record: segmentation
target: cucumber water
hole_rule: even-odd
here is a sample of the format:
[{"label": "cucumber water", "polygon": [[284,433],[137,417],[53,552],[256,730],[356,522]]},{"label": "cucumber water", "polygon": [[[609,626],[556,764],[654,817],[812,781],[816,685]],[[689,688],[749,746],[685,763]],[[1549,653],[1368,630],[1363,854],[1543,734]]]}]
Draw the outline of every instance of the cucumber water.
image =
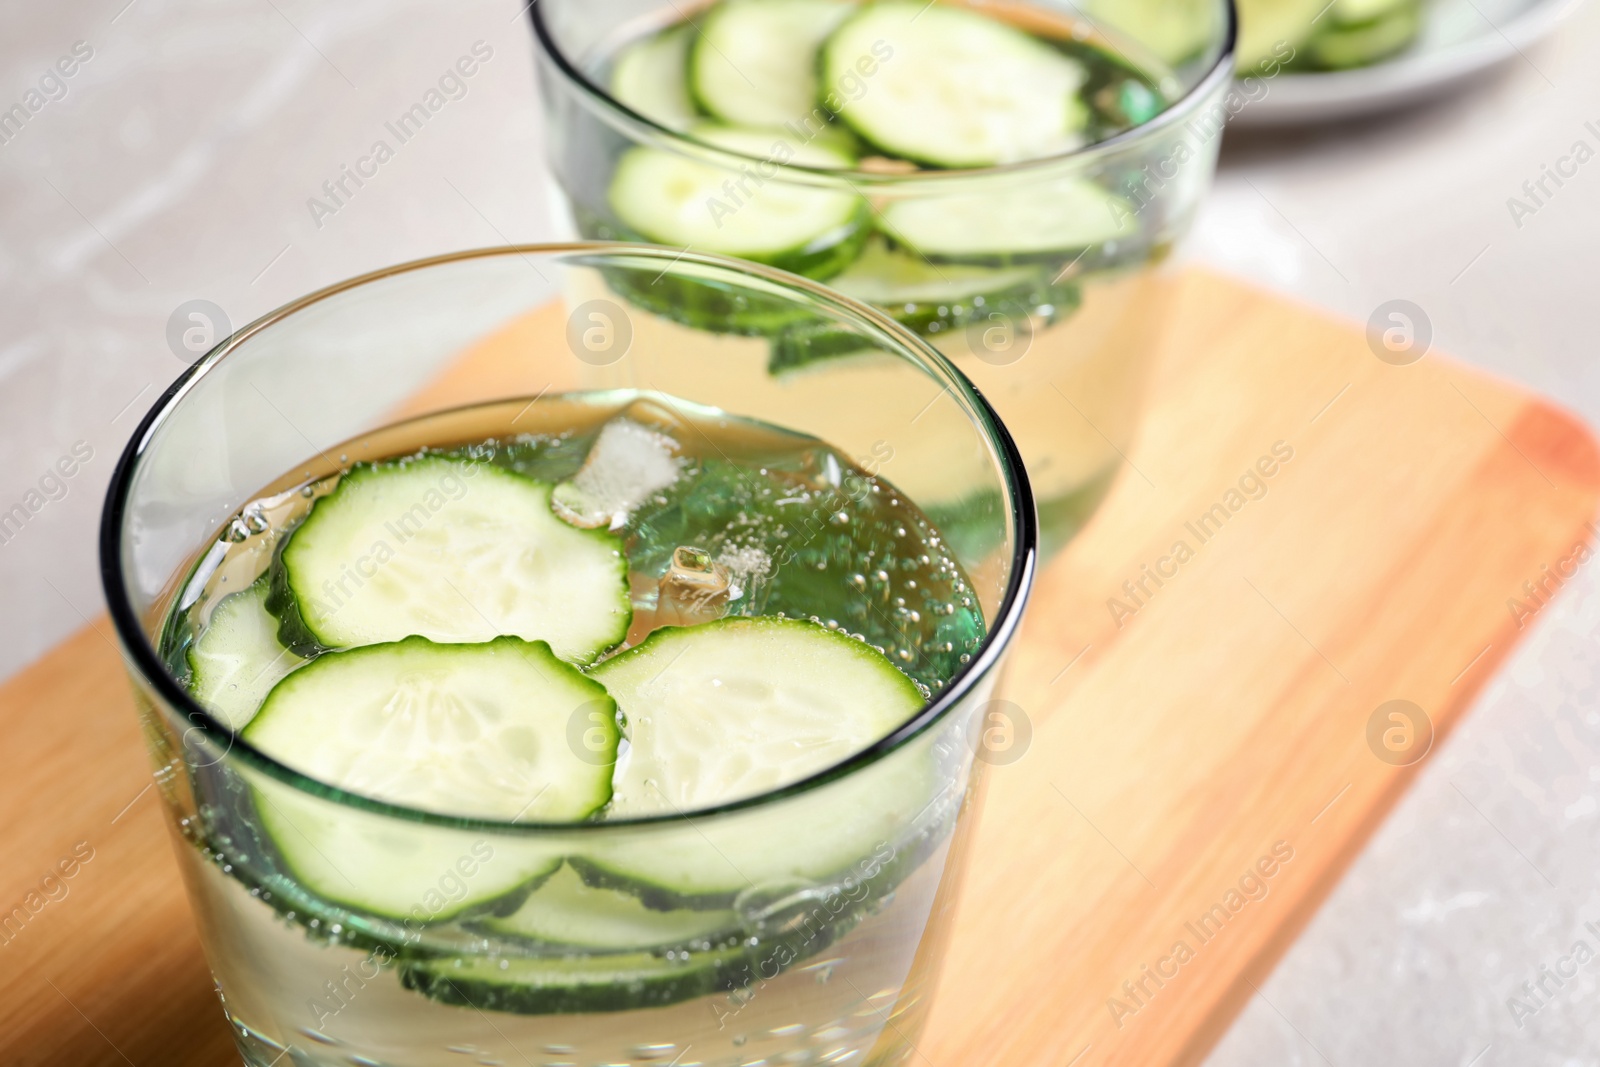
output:
[{"label": "cucumber water", "polygon": [[[739,1034],[790,1027],[797,1010],[823,1046],[840,1024],[825,1013],[833,971],[870,994],[906,965],[869,948],[899,921],[924,921],[959,801],[940,786],[956,779],[947,750],[906,750],[786,816],[729,818],[678,832],[680,817],[779,790],[840,764],[910,721],[975,655],[986,633],[975,590],[938,529],[892,484],[819,439],[652,393],[612,391],[496,403],[422,418],[337,446],[338,467],[291,472],[241,509],[203,550],[163,629],[164,658],[219,725],[284,769],[277,775],[203,766],[227,802],[206,806],[183,834],[207,856],[206,919],[220,943],[259,962],[257,983],[224,991],[257,1018],[298,1018],[310,1044],[294,1063],[333,1064],[341,1026],[361,1026],[367,1048],[386,1013],[406,1013],[408,1033],[436,1015],[440,1033],[481,1014],[557,1062],[636,1062],[655,1035],[691,1032],[736,1015],[738,1027],[712,1027],[694,1062],[736,1062]],[[530,837],[467,830],[469,820],[540,823],[548,832]],[[612,821],[667,816],[657,835],[585,832]],[[282,989],[323,989],[310,1003],[280,1003]],[[332,787],[362,799],[330,806],[315,795]],[[459,1062],[425,1056],[406,1048],[394,1063]],[[416,813],[414,828],[370,809]]]},{"label": "cucumber water", "polygon": [[[1226,111],[1203,103],[1222,83],[1205,75],[1207,48],[1221,49],[1217,5],[1135,4],[1158,20],[1188,10],[1196,25],[1161,33],[1119,33],[1100,6],[908,0],[716,0],[580,34],[539,4],[529,12],[552,62],[543,63],[552,166],[564,223],[577,236],[727,254],[797,273],[875,307],[952,359],[994,405],[1018,444],[1038,495],[1045,544],[1050,551],[1074,537],[1130,453],[1144,384],[1165,315],[1158,269],[1193,220],[1210,177]],[[892,408],[913,429],[929,397],[880,388],[878,362],[858,332],[818,321],[788,304],[682,276],[608,268],[596,293],[691,330],[716,333],[758,372],[729,377],[719,402],[789,403],[798,395],[848,424],[852,407]],[[975,501],[934,501],[928,506],[972,511]],[[609,93],[626,117],[594,98],[596,89]],[[686,392],[684,383],[660,380],[653,387]]]}]

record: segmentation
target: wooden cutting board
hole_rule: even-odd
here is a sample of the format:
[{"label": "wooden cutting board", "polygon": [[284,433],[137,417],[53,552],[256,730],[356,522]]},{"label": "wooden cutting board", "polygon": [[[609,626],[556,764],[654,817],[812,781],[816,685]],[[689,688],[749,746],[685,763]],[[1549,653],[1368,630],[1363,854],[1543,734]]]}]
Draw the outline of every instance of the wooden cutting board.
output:
[{"label": "wooden cutting board", "polygon": [[[1585,541],[1600,492],[1600,457],[1587,429],[1540,399],[1433,354],[1408,367],[1380,363],[1357,328],[1211,274],[1190,272],[1177,281],[1179,315],[1137,447],[1100,516],[1043,574],[1005,689],[1032,737],[992,768],[945,971],[916,1061],[936,1066],[1197,1063],[1302,927],[1418,768],[1394,762],[1437,743],[1517,640],[1535,602],[1525,591]],[[87,604],[85,629],[0,688],[0,913],[37,904],[23,927],[0,934],[0,1064],[218,1066],[235,1061],[171,856],[109,623]],[[504,357],[512,342],[531,343],[560,320],[538,315],[464,359],[456,382],[515,374]],[[1391,720],[1380,704],[1408,700],[1425,718]]]}]

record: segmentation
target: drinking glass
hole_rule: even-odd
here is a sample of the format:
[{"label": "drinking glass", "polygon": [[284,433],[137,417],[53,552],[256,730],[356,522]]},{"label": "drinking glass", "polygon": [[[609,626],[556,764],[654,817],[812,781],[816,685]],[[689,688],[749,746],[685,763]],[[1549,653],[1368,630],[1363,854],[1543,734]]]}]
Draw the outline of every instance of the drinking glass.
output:
[{"label": "drinking glass", "polygon": [[[1191,224],[1213,173],[1233,77],[1234,14],[1230,0],[1029,0],[973,5],[1024,28],[1092,43],[1149,78],[1166,107],[1121,133],[1063,154],[980,169],[889,170],[865,163],[846,170],[801,166],[802,150],[829,122],[807,120],[767,131],[773,149],[759,158],[734,152],[659,123],[621,103],[608,92],[611,60],[625,43],[697,15],[698,7],[669,0],[542,0],[530,7],[556,216],[570,233],[584,237],[638,239],[610,201],[619,159],[640,148],[658,149],[727,173],[729,196],[792,198],[819,190],[865,199],[875,231],[861,257],[841,271],[837,258],[821,257],[817,280],[879,306],[947,355],[994,405],[1018,444],[1037,494],[1045,554],[1070,540],[1099,504],[1131,447],[1149,364],[1166,325],[1170,290],[1160,269]],[[1024,204],[1042,197],[1080,206],[1052,210],[1083,213],[1083,232],[1103,235],[1077,247],[998,249],[978,260],[928,262],[924,276],[941,294],[916,301],[881,296],[894,280],[875,275],[873,263],[891,261],[902,242],[888,214],[916,206],[922,215],[962,216],[977,202]],[[851,362],[835,338],[813,338],[787,324],[741,321],[735,328],[768,336],[774,351],[772,374],[724,384],[722,395],[739,402],[764,394],[791,396],[807,387],[803,373],[782,373],[796,350],[841,357],[834,377],[816,387],[817,402],[847,376],[857,383],[830,396],[841,423],[881,416],[885,407],[910,422],[921,399],[881,388],[872,360]],[[836,91],[869,94],[875,90],[869,74]],[[1152,106],[1141,99],[1125,104],[1131,114]],[[706,205],[718,223],[727,204]],[[694,251],[737,251],[707,246]]]},{"label": "drinking glass", "polygon": [[[1012,442],[983,399],[945,358],[881,314],[803,279],[738,261],[640,246],[573,244],[476,250],[400,265],[315,292],[237,331],[186,371],[145,417],[114,473],[101,529],[103,579],[201,939],[243,1057],[249,1065],[432,1067],[498,1063],[591,1064],[901,1063],[911,1056],[938,966],[983,763],[981,742],[997,674],[1017,627],[1035,565],[1033,498]],[[353,461],[360,439],[403,418],[426,418],[444,444],[470,405],[513,398],[547,402],[573,390],[655,393],[668,380],[673,400],[822,437],[941,520],[985,624],[982,640],[913,718],[867,749],[799,782],[705,811],[574,824],[454,817],[378,801],[303,776],[234,733],[189,695],[177,620],[204,609],[220,548],[258,535],[245,502],[288,493]],[[606,955],[499,935],[449,906],[490,879],[509,884],[555,857],[594,857],[644,849],[729,889],[737,938],[651,955],[653,985],[631,985],[623,976],[647,954]],[[917,398],[912,420],[900,406],[832,408],[861,383],[847,374],[829,391],[825,363],[803,391],[729,390],[729,384],[767,373],[766,341],[717,331],[717,315],[738,310],[850,333],[873,354],[877,388]],[[325,843],[320,862],[353,884],[351,893],[314,891],[290,868],[271,835],[308,829]],[[467,979],[533,969],[545,976],[533,1006],[512,981],[502,997],[485,999]],[[699,307],[706,329],[652,313],[619,292],[666,294]],[[866,854],[838,854],[845,833],[874,843]],[[235,581],[247,583],[272,563],[266,550]],[[547,995],[569,979],[577,992],[566,1004]],[[795,538],[816,534],[796,515]]]}]

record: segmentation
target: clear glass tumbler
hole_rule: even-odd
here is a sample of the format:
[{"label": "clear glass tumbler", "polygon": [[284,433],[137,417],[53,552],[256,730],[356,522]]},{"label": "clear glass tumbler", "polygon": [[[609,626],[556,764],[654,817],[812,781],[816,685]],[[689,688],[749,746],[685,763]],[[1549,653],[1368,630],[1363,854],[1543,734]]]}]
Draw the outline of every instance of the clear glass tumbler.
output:
[{"label": "clear glass tumbler", "polygon": [[[477,250],[394,267],[309,295],[239,330],[187,370],[142,422],[113,477],[102,526],[103,578],[205,950],[244,1058],[253,1067],[454,1067],[465,1064],[594,1064],[903,1063],[911,1056],[939,963],[982,765],[979,740],[1000,665],[1015,632],[1036,563],[1033,499],[1013,444],[982,398],[945,358],[883,315],[800,278],[734,260],[628,245],[565,245]],[[915,717],[866,750],[797,783],[709,810],[577,824],[459,818],[400,807],[306,778],[236,735],[189,694],[175,620],[205,609],[219,550],[259,533],[242,505],[341,470],[377,429],[422,416],[441,433],[489,400],[546,401],[576,390],[654,391],[665,380],[678,400],[821,437],[931,511],[939,511],[984,623],[984,637]],[[666,948],[583,950],[501,934],[451,905],[490,882],[507,885],[550,861],[648,853],[719,889],[717,905],[736,936]],[[877,388],[916,400],[912,409],[853,405],[858,379],[818,366],[804,390],[728,392],[727,384],[766,373],[766,342],[717,330],[717,315],[757,311],[852,336],[873,355]],[[287,828],[314,831],[327,865],[352,883],[349,893],[315,890],[275,845]],[[709,328],[691,328],[617,297],[618,291],[662,294],[699,306]],[[246,584],[272,563],[265,549],[247,573],[230,576]],[[851,402],[852,418],[841,421],[832,401]],[[816,536],[797,515],[796,539]]]},{"label": "clear glass tumbler", "polygon": [[[1093,44],[1118,70],[1138,72],[1138,82],[1100,88],[1131,127],[1058,155],[977,169],[933,169],[865,156],[854,167],[816,166],[816,146],[845,135],[822,102],[804,119],[731,138],[717,123],[655,119],[620,102],[611,92],[615,56],[630,43],[679,22],[698,34],[704,7],[664,0],[544,0],[530,7],[557,215],[575,236],[643,240],[761,260],[741,226],[723,225],[746,201],[810,206],[831,197],[858,202],[868,236],[860,243],[804,257],[791,268],[880,308],[949,356],[993,404],[1017,442],[1033,481],[1046,554],[1071,538],[1103,498],[1135,435],[1148,364],[1166,323],[1168,290],[1158,269],[1190,226],[1213,173],[1233,77],[1234,15],[1230,0],[1020,0],[966,5],[1040,35]],[[773,354],[767,374],[722,383],[719,394],[735,405],[805,391],[811,362],[837,359],[830,383],[848,377],[856,384],[840,392],[819,379],[813,397],[835,407],[839,423],[879,417],[885,407],[911,421],[919,399],[884,388],[872,359],[852,360],[848,342],[776,320],[745,316],[730,321],[730,328],[769,339]],[[727,176],[721,190],[651,234],[626,221],[635,186],[618,178],[624,162],[656,151]],[[956,232],[945,252],[922,253],[901,231],[908,217]],[[876,91],[870,62],[830,91],[856,99]],[[1035,219],[1049,214],[1053,232],[1075,235],[1059,244],[1039,243]],[[726,55],[733,67],[767,58]],[[666,230],[698,238],[671,240]]]}]

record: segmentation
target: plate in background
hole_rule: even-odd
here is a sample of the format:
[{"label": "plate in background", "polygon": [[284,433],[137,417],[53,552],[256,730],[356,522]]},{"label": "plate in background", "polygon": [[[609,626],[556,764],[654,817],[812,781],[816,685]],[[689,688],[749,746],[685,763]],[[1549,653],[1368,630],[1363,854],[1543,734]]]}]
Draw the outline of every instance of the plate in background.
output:
[{"label": "plate in background", "polygon": [[1512,60],[1548,34],[1579,7],[1584,0],[1430,0],[1418,39],[1401,54],[1369,67],[1325,73],[1283,74],[1269,80],[1267,94],[1241,108],[1229,125],[1257,128],[1286,126],[1360,117],[1428,100]]}]

